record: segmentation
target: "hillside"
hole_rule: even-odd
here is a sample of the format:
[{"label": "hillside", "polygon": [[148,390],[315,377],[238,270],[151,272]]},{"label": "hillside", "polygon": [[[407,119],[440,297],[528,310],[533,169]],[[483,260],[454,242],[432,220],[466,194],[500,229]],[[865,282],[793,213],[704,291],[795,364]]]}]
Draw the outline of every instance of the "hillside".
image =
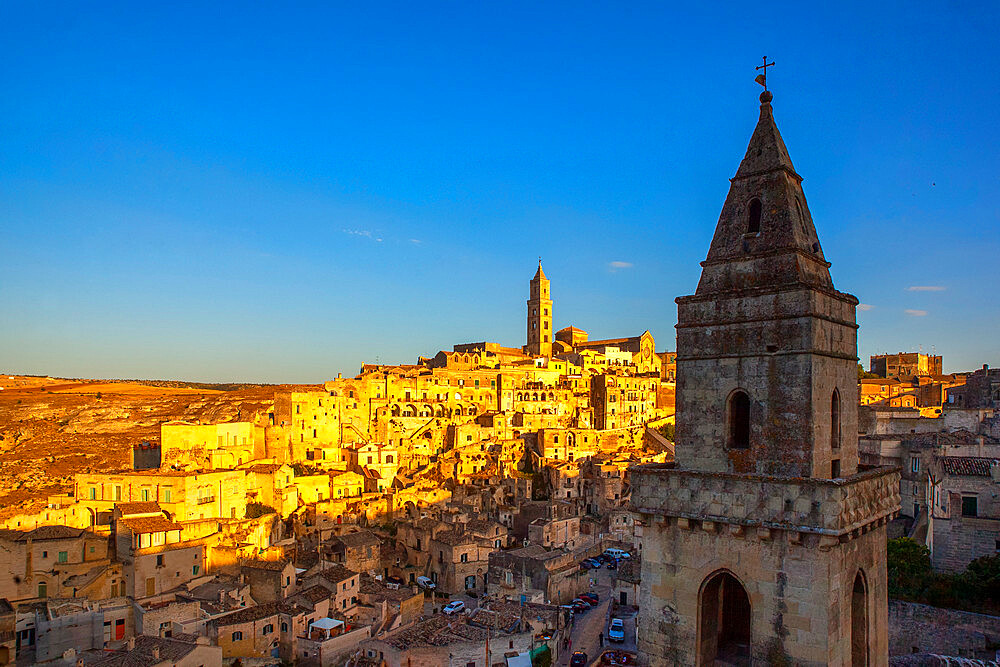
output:
[{"label": "hillside", "polygon": [[43,503],[47,495],[70,490],[74,473],[119,471],[128,468],[130,447],[143,440],[158,442],[161,422],[177,419],[216,422],[252,420],[265,413],[272,405],[274,392],[284,386],[268,385],[216,385],[170,381],[71,380],[61,378],[1,375],[0,383],[0,516],[13,514]]}]

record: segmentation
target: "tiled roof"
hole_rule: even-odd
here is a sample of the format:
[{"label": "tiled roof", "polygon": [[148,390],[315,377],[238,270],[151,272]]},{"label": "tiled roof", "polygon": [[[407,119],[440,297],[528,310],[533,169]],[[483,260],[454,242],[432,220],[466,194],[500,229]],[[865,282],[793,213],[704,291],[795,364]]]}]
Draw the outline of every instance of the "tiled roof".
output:
[{"label": "tiled roof", "polygon": [[993,458],[971,457],[943,457],[940,459],[946,473],[951,475],[970,476],[991,477],[991,468],[1000,465],[1000,459]]},{"label": "tiled roof", "polygon": [[[172,664],[182,659],[197,647],[195,643],[172,638],[163,638],[141,635],[136,635],[134,649],[117,651],[109,655],[102,657],[89,665],[104,667],[146,667],[166,662]],[[154,650],[158,650],[158,658],[154,657]]]},{"label": "tiled roof", "polygon": [[313,604],[315,604],[325,599],[329,599],[331,595],[330,590],[323,586],[319,585],[315,585],[300,592],[294,597],[299,597]]},{"label": "tiled roof", "polygon": [[289,565],[289,561],[285,560],[275,560],[247,559],[240,562],[241,567],[255,569],[280,572],[284,570]]},{"label": "tiled roof", "polygon": [[278,470],[282,467],[282,464],[256,464],[249,468],[250,472],[266,474],[271,474]]},{"label": "tiled roof", "polygon": [[345,534],[336,537],[335,540],[341,542],[344,546],[353,547],[368,545],[375,545],[380,543],[379,538],[369,531],[364,530]]},{"label": "tiled roof", "polygon": [[129,502],[117,503],[115,507],[117,508],[123,517],[126,516],[142,514],[157,514],[161,512],[161,508],[157,502],[147,501],[140,501],[138,502]]},{"label": "tiled roof", "polygon": [[335,584],[339,583],[358,575],[358,573],[351,570],[338,563],[333,563],[328,566],[318,574],[323,578]]},{"label": "tiled roof", "polygon": [[124,517],[118,520],[120,524],[126,526],[133,534],[138,533],[151,533],[175,531],[181,530],[181,526],[161,516],[156,517]]},{"label": "tiled roof", "polygon": [[30,539],[34,541],[43,540],[68,539],[77,538],[81,536],[84,530],[61,525],[52,525],[48,526],[41,526],[30,531],[22,533],[20,538],[16,538],[16,541],[22,542]]},{"label": "tiled roof", "polygon": [[293,607],[283,602],[276,601],[242,609],[238,611],[213,621],[216,627],[222,627],[256,621],[271,617],[280,613],[289,614],[295,613]]}]

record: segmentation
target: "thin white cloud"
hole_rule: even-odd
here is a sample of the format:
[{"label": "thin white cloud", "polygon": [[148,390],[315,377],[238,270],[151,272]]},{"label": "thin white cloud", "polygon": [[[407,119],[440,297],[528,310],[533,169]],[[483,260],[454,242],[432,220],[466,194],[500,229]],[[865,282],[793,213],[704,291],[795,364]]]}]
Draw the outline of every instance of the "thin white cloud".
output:
[{"label": "thin white cloud", "polygon": [[874,305],[863,303],[859,303],[858,308],[858,310],[865,311],[869,311],[874,309],[875,307]]},{"label": "thin white cloud", "polygon": [[924,310],[914,309],[906,309],[904,312],[908,315],[918,317],[922,317],[927,315],[928,311]]},{"label": "thin white cloud", "polygon": [[359,230],[343,229],[343,233],[350,235],[367,238],[376,242],[380,243],[384,240],[377,233],[370,230],[358,229]]},{"label": "thin white cloud", "polygon": [[946,286],[934,285],[917,285],[915,286],[910,286],[906,288],[906,291],[921,292],[937,292],[946,290]]},{"label": "thin white cloud", "polygon": [[409,239],[410,243],[415,244],[413,245],[418,245],[422,244],[422,240],[414,238],[410,238],[412,239]]},{"label": "thin white cloud", "polygon": [[608,265],[613,271],[616,270],[632,268],[634,266],[632,262],[618,261],[611,261]]}]

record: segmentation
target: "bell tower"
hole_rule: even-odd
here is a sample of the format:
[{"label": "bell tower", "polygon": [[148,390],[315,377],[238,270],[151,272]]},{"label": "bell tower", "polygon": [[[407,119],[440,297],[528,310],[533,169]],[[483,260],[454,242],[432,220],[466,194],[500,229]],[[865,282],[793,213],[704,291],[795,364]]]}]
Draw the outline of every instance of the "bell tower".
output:
[{"label": "bell tower", "polygon": [[797,174],[773,118],[771,92],[763,91],[757,124],[722,209],[695,294],[678,298],[676,463],[633,467],[632,504],[645,523],[640,598],[639,650],[648,665],[736,665],[767,664],[879,666],[888,665],[886,553],[886,524],[899,511],[899,475],[891,467],[860,470],[857,446],[856,297],[835,290]]},{"label": "bell tower", "polygon": [[541,263],[539,258],[538,269],[529,284],[529,298],[527,302],[527,340],[526,351],[530,355],[551,357],[553,336],[552,323],[552,302],[550,296],[550,282],[544,274]]},{"label": "bell tower", "polygon": [[769,90],[762,93],[759,120],[726,198],[695,295],[678,298],[677,415],[677,460],[684,466],[712,471],[785,475],[799,477],[836,478],[856,473],[858,466],[857,433],[857,355],[855,310],[859,300],[834,288],[801,185],[802,177],[797,174],[774,121]]}]

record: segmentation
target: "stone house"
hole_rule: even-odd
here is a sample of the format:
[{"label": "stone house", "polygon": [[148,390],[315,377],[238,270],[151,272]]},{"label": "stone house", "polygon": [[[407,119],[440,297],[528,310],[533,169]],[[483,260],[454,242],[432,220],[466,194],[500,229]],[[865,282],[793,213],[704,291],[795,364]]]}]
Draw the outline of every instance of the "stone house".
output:
[{"label": "stone house", "polygon": [[407,586],[389,587],[384,582],[364,574],[360,576],[358,618],[359,622],[366,622],[373,627],[373,633],[384,632],[419,621],[424,611],[424,595]]},{"label": "stone house", "polygon": [[240,562],[240,574],[250,586],[250,594],[254,601],[260,604],[282,600],[293,594],[297,589],[296,572],[293,563],[287,560],[270,560],[248,559]]},{"label": "stone house", "polygon": [[[124,584],[124,594],[137,599],[153,596],[175,588],[205,573],[207,547],[203,539],[185,540],[182,535],[183,527],[167,518],[162,511],[154,511],[156,503],[137,503],[116,507],[112,524],[111,540],[114,547],[116,560],[123,564]],[[123,516],[123,506],[129,514]]]},{"label": "stone house", "polygon": [[578,562],[572,553],[561,549],[548,550],[538,544],[509,551],[494,551],[489,557],[488,595],[519,601],[521,594],[529,600],[554,604],[563,604],[570,601],[587,587],[587,575],[581,572]]},{"label": "stone house", "polygon": [[236,658],[274,657],[290,661],[296,653],[296,638],[304,634],[306,627],[304,610],[283,602],[270,602],[239,610],[212,621],[206,626],[210,639],[222,649],[223,659]]},{"label": "stone house", "polygon": [[227,470],[180,472],[182,471],[158,470],[113,474],[79,473],[74,476],[74,498],[94,515],[92,525],[107,525],[115,504],[134,502],[156,502],[173,520],[180,521],[219,518],[243,518],[246,514],[247,490],[247,476],[243,470]]},{"label": "stone house", "polygon": [[13,601],[53,597],[72,597],[76,594],[94,594],[98,597],[106,597],[120,594],[117,588],[120,581],[120,569],[112,565],[109,558],[107,538],[83,529],[55,525],[39,527],[29,531],[0,530],[0,569],[8,575],[0,578],[0,597]]},{"label": "stone house", "polygon": [[1000,464],[1000,458],[945,456],[935,459],[929,474],[929,494],[934,501],[930,518],[928,546],[931,550],[932,562],[935,569],[950,572],[961,572],[975,559],[996,554],[1000,549]]},{"label": "stone house", "polygon": [[486,520],[470,520],[445,529],[435,531],[427,546],[429,554],[424,574],[432,579],[440,592],[453,594],[465,591],[485,592],[489,553],[507,545],[508,529],[497,522]]},{"label": "stone house", "polygon": [[329,590],[332,595],[331,609],[338,614],[350,614],[355,605],[359,602],[359,590],[360,577],[359,573],[348,569],[342,565],[335,563],[330,564],[324,563],[323,569],[306,579],[304,583],[307,587],[322,586]]},{"label": "stone house", "polygon": [[381,540],[371,532],[366,530],[361,530],[342,534],[331,539],[325,547],[324,559],[341,564],[353,571],[359,572],[374,572],[380,569],[381,561],[380,552]]},{"label": "stone house", "polygon": [[115,598],[99,601],[92,601],[78,598],[70,599],[48,600],[34,608],[34,624],[36,661],[43,662],[60,658],[66,650],[73,649],[78,651],[122,648],[134,635],[132,604],[125,598]]},{"label": "stone house", "polygon": [[230,469],[264,456],[264,429],[250,422],[235,422],[212,424],[202,424],[176,420],[163,423],[160,429],[161,463],[168,467],[206,469]]},{"label": "stone house", "polygon": [[335,499],[354,497],[359,497],[363,494],[365,482],[363,475],[355,471],[347,471],[330,475],[329,488],[330,486],[330,498]]},{"label": "stone house", "polygon": [[982,368],[966,376],[965,384],[947,389],[946,405],[961,408],[1000,408],[1000,368],[991,369],[985,363]]},{"label": "stone house", "polygon": [[286,516],[294,512],[298,506],[298,489],[294,482],[294,472],[288,464],[255,464],[246,468],[246,490],[247,502],[256,502],[271,507],[282,516]]},{"label": "stone house", "polygon": [[538,545],[548,548],[564,548],[572,550],[579,546],[580,538],[580,517],[574,516],[560,519],[540,518],[532,522],[528,528],[528,542],[533,545]]}]

